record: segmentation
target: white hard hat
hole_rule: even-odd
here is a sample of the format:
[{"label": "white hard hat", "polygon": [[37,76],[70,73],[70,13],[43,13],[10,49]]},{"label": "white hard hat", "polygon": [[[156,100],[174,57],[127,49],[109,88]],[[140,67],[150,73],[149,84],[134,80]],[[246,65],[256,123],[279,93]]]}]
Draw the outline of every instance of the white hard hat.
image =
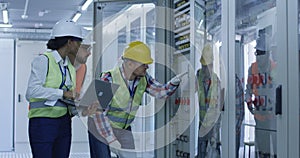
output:
[{"label": "white hard hat", "polygon": [[62,21],[58,21],[54,26],[52,30],[51,37],[52,39],[56,37],[60,37],[69,36],[80,38],[82,39],[83,38],[82,34],[82,30],[81,26],[77,25],[75,22],[68,20],[60,20]]},{"label": "white hard hat", "polygon": [[269,36],[265,34],[263,34],[259,36],[256,41],[256,47],[254,47],[258,50],[263,51],[270,51],[270,43],[271,41]]},{"label": "white hard hat", "polygon": [[95,41],[94,41],[90,38],[84,38],[81,44],[84,45],[92,45],[96,43]]}]

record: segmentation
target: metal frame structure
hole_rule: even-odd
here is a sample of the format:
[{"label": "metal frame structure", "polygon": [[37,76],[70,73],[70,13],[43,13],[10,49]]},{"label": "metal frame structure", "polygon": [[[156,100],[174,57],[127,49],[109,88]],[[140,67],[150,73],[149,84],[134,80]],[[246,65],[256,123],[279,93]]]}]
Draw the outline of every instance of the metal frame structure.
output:
[{"label": "metal frame structure", "polygon": [[[278,80],[283,87],[282,92],[283,96],[282,101],[283,106],[282,109],[283,114],[278,116],[277,117],[277,139],[278,157],[299,157],[299,96],[299,83],[299,67],[294,65],[299,65],[298,43],[297,45],[298,38],[296,32],[298,32],[298,5],[296,1],[277,1],[277,25],[280,26],[280,31],[277,32],[277,36],[278,52],[289,52],[287,53],[280,53],[278,58],[282,59],[278,63],[278,70],[281,74]],[[227,96],[225,102],[225,111],[223,112],[222,127],[222,157],[235,157],[235,107],[229,105],[235,105],[235,87],[234,82],[229,82],[235,78],[235,67],[230,65],[235,65],[235,53],[228,53],[225,57],[225,63],[228,68],[227,75],[227,83],[228,87],[227,92]],[[221,0],[222,6],[222,26],[221,30],[222,42],[222,52],[235,52],[235,11],[236,1],[231,1]],[[162,14],[161,18],[156,20],[158,23],[162,23],[171,28],[172,20],[167,20],[169,16],[166,10]],[[171,156],[172,150],[170,146],[156,151],[156,155],[166,157]],[[162,30],[156,30],[161,33],[157,37],[159,41],[169,43],[170,41],[166,40],[171,36],[166,32],[162,32]],[[158,6],[168,7],[173,4],[169,1],[165,1],[159,0],[155,2]],[[116,0],[107,0],[103,1],[99,0],[95,2],[105,3],[106,2],[121,2]],[[168,120],[170,118],[160,115],[158,119]],[[163,114],[168,115],[169,108],[165,108]],[[166,71],[165,78],[171,78],[170,74]],[[173,58],[172,56],[164,58],[166,62]],[[165,48],[166,51],[170,51],[169,48]],[[99,49],[102,47],[98,45]]]}]

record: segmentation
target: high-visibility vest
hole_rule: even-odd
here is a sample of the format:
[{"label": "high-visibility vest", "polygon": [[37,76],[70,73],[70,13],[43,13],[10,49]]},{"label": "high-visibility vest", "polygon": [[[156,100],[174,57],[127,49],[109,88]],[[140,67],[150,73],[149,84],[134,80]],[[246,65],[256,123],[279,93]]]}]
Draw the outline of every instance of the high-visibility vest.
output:
[{"label": "high-visibility vest", "polygon": [[[137,86],[134,91],[134,95],[133,98],[131,98],[129,90],[122,76],[119,68],[117,67],[110,71],[108,71],[112,76],[112,82],[117,84],[120,85],[120,86],[114,95],[111,104],[108,109],[107,114],[108,117],[113,128],[119,128],[124,129],[128,128],[133,121],[135,117],[137,111],[140,105],[142,100],[143,94],[145,92],[147,84],[146,77],[141,77]],[[129,103],[130,99],[132,99],[130,105]]]},{"label": "high-visibility vest", "polygon": [[[266,84],[268,85],[272,84],[272,77],[270,73],[266,74],[260,74],[258,71],[258,66],[257,62],[255,62],[251,64],[251,68],[252,74],[248,74],[250,75],[248,78],[248,84],[249,82],[252,86],[252,90],[254,95],[256,96],[260,95],[258,93],[258,87]],[[276,67],[276,63],[273,61],[271,61],[271,67],[270,71],[271,71]]]},{"label": "high-visibility vest", "polygon": [[[274,61],[270,60],[271,67],[269,72],[259,72],[257,62],[252,63],[251,66],[251,73],[253,74],[249,74],[247,83],[250,84],[252,89],[252,93],[255,97],[254,100],[249,100],[248,102],[248,106],[253,104],[254,106],[259,107],[264,106],[267,108],[263,110],[259,109],[261,108],[256,109],[254,114],[254,118],[259,121],[273,120],[275,116],[273,112],[271,112],[275,110],[267,110],[270,109],[274,109],[275,97],[275,89],[273,81],[274,70],[276,66],[276,64]],[[271,106],[270,103],[274,107],[269,107]],[[266,125],[270,127],[270,124]]]},{"label": "high-visibility vest", "polygon": [[[67,112],[67,106],[63,103],[59,101],[53,106],[48,106],[44,104],[47,99],[45,98],[30,98],[30,106],[28,116],[30,118],[39,117],[43,117],[56,118],[65,115]],[[45,87],[59,89],[63,79],[62,73],[60,69],[59,65],[56,61],[51,52],[47,52],[43,54],[48,58],[48,70],[46,78],[46,80],[43,86]],[[72,83],[72,87],[70,87],[70,90],[73,90],[75,86],[76,80],[76,74],[75,69],[71,63],[72,62],[68,62],[68,64],[67,68],[69,72]]]},{"label": "high-visibility vest", "polygon": [[[201,69],[197,71],[198,87],[198,91],[199,105],[200,125],[201,126],[212,126],[212,124],[216,122],[213,122],[219,119],[217,118],[220,116],[215,116],[216,118],[212,120],[206,120],[209,122],[203,122],[207,112],[208,108],[218,108],[220,111],[219,102],[220,104],[219,97],[219,93],[220,83],[218,78],[216,74],[212,72],[211,74],[211,78],[208,80],[204,81],[203,76],[203,70]],[[207,96],[205,96],[205,92],[206,90],[203,84],[203,80],[204,82],[208,82],[207,84],[209,85],[209,89],[207,93]]]}]

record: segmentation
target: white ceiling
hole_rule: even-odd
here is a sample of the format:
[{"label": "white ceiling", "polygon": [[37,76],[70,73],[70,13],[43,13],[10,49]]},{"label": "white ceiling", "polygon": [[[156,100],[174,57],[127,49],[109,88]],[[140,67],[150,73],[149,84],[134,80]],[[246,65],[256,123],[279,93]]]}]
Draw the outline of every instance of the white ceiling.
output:
[{"label": "white ceiling", "polygon": [[[93,3],[88,7],[87,11],[81,11],[81,7],[86,0],[0,0],[0,10],[3,10],[3,4],[7,5],[7,8],[9,16],[9,23],[13,25],[13,28],[24,29],[51,29],[56,22],[62,19],[71,19],[78,11],[82,12],[82,15],[77,22],[81,25],[91,27],[93,22]],[[275,0],[246,0],[242,1],[237,1],[239,7],[236,12],[238,13],[237,20],[237,32],[241,34],[241,35],[253,32],[256,30],[251,26],[255,26],[256,20],[251,20],[258,14],[262,11],[274,6]],[[130,0],[132,1],[120,0],[118,2],[115,0],[111,0],[110,5],[104,5],[103,10],[103,19],[111,15],[115,14],[125,7],[130,3],[141,3],[140,0]],[[4,29],[0,29],[0,37],[9,37],[12,35],[4,34],[2,32],[10,32]],[[27,11],[25,13],[28,17],[24,19],[23,17],[25,9],[26,1],[28,1]],[[0,11],[0,24],[3,24],[2,11]],[[142,0],[144,2],[149,0]],[[21,34],[19,32],[18,36]],[[251,12],[252,14],[248,14]]]},{"label": "white ceiling", "polygon": [[[7,8],[9,15],[9,23],[13,25],[13,28],[31,28],[51,29],[56,22],[62,19],[71,19],[77,11],[81,11],[80,8],[85,1],[86,0],[28,0],[28,5],[26,13],[25,13],[28,17],[24,19],[21,15],[24,15],[26,0],[1,0],[0,3],[7,4]],[[84,26],[92,26],[93,14],[93,4],[91,4],[86,11],[82,11],[82,15],[77,22]],[[0,23],[3,23],[2,12],[0,12]]]}]

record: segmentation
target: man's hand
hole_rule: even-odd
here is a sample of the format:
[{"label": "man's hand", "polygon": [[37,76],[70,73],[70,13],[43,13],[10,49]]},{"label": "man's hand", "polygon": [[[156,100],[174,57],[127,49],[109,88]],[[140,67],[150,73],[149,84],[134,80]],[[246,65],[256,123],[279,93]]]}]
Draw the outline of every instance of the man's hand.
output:
[{"label": "man's hand", "polygon": [[184,72],[180,74],[179,74],[172,78],[170,82],[171,82],[171,84],[175,85],[179,85],[181,81],[183,76],[187,74],[188,74],[188,72]]},{"label": "man's hand", "polygon": [[97,109],[99,106],[100,105],[98,101],[95,101],[95,102],[87,107],[88,108],[82,111],[82,116],[92,115],[96,113],[97,111]]},{"label": "man's hand", "polygon": [[121,145],[118,140],[116,140],[112,142],[108,145],[112,148],[117,149],[121,149]]},{"label": "man's hand", "polygon": [[121,145],[118,140],[116,140],[108,144],[110,148],[111,151],[116,154],[120,156],[119,154],[121,154],[119,152],[121,148]]}]

